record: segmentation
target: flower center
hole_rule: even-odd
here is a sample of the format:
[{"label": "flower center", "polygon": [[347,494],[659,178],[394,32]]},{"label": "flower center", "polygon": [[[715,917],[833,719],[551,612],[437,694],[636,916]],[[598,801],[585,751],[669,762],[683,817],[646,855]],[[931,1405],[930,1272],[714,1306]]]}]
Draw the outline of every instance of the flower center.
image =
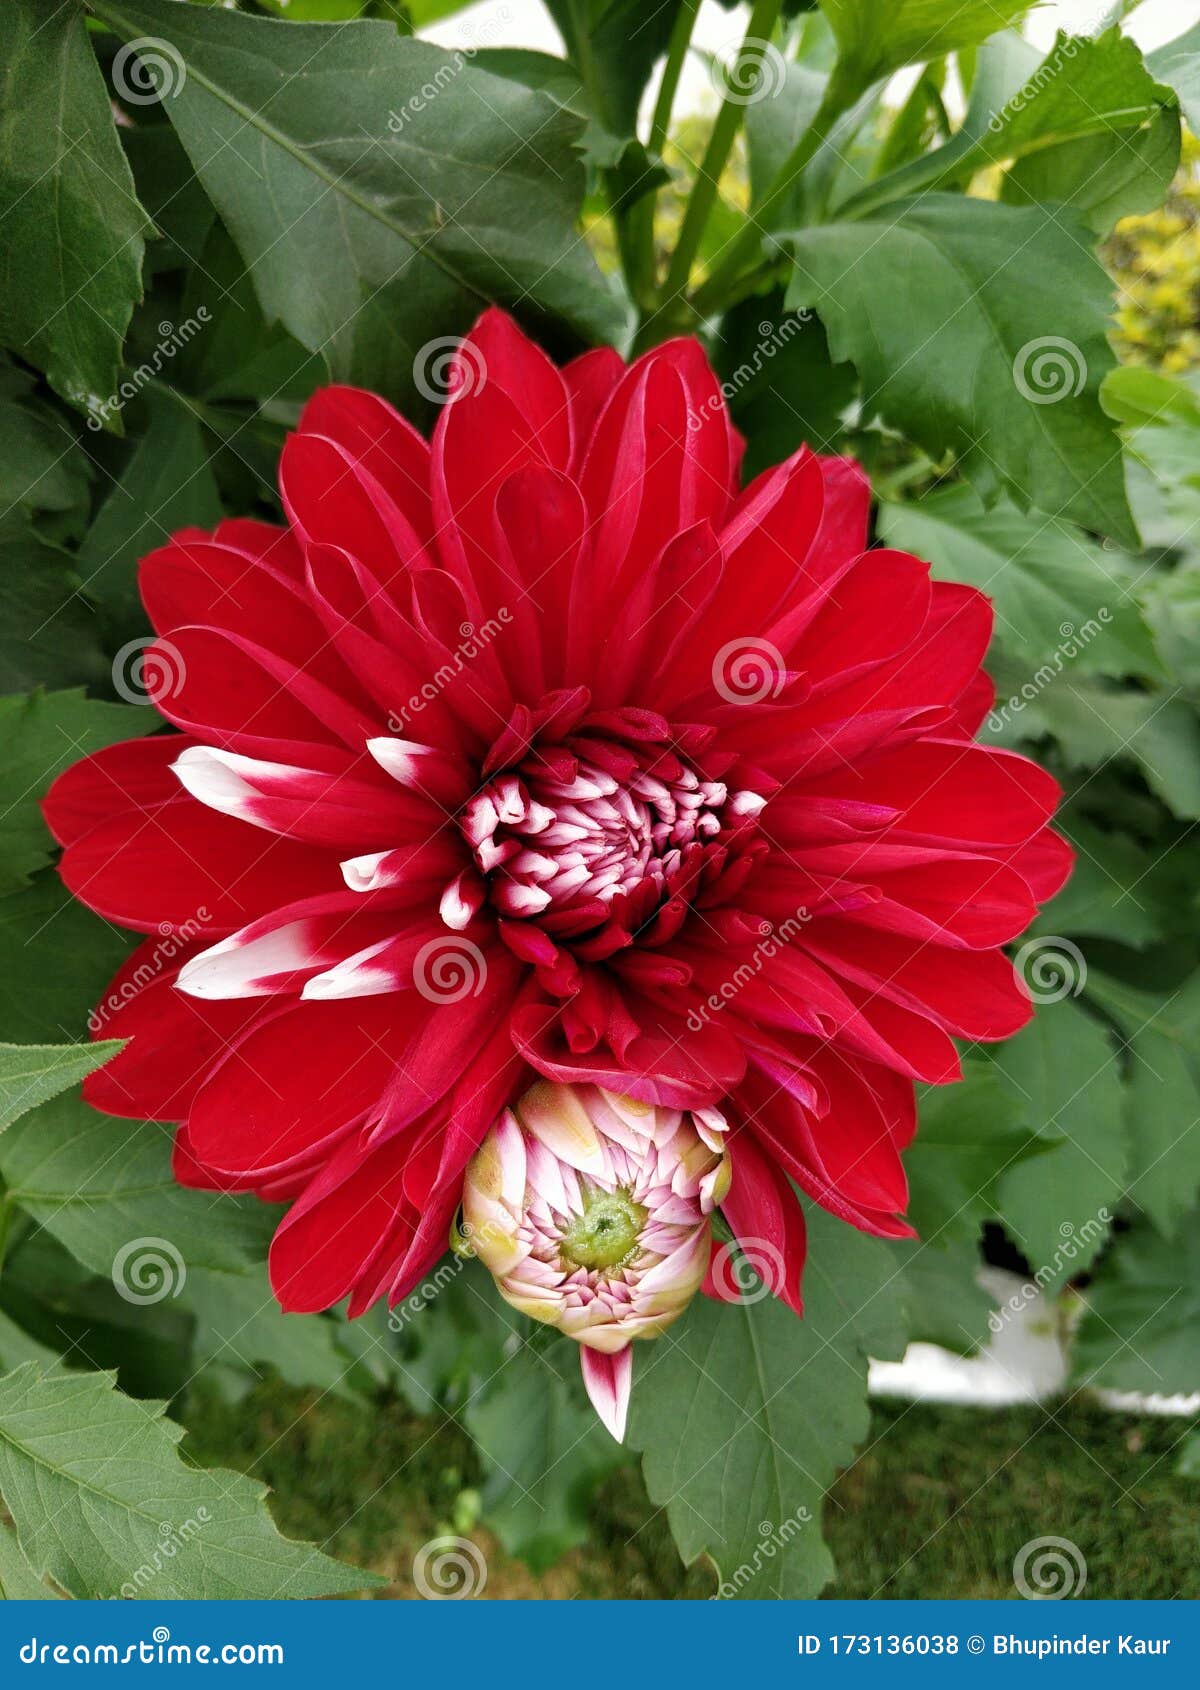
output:
[{"label": "flower center", "polygon": [[560,1238],[559,1252],[570,1264],[590,1270],[608,1270],[626,1266],[636,1253],[640,1235],[647,1218],[647,1210],[622,1189],[610,1192],[585,1190],[583,1212],[573,1218]]},{"label": "flower center", "polygon": [[555,916],[555,931],[566,936],[606,924],[618,906],[635,901],[622,925],[637,926],[683,885],[694,885],[706,857],[756,814],[762,802],[755,793],[730,793],[725,782],[705,778],[663,746],[630,748],[601,745],[596,761],[553,747],[530,754],[521,764],[488,782],[468,804],[462,818],[463,833],[488,884],[490,899],[502,915],[512,918]]}]

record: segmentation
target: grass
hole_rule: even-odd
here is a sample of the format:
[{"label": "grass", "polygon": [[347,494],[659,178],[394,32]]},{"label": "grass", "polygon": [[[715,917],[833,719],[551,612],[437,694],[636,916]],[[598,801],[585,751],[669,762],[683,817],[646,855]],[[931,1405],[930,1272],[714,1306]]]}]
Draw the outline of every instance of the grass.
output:
[{"label": "grass", "polygon": [[[990,1413],[928,1406],[877,1405],[870,1438],[854,1467],[841,1477],[827,1505],[827,1535],[840,1572],[828,1595],[845,1598],[1002,1598],[1014,1595],[1011,1566],[1019,1549],[1035,1537],[1069,1538],[1086,1557],[1088,1598],[1195,1597],[1200,1594],[1200,1482],[1176,1475],[1181,1421],[1115,1415],[1079,1398],[1067,1404]],[[424,1543],[441,1532],[467,1533],[475,1471],[471,1444],[453,1423],[416,1418],[399,1403],[363,1409],[268,1382],[234,1404],[207,1392],[189,1401],[190,1451],[199,1460],[251,1471],[273,1487],[276,1519],[287,1534],[322,1543],[332,1554],[387,1575],[386,1598],[411,1598],[413,1558]],[[626,1469],[607,1481],[594,1500],[592,1542],[536,1578],[479,1526],[468,1529],[488,1558],[488,1598],[705,1598],[716,1588],[710,1567],[681,1568],[662,1514],[650,1507],[636,1471]]]}]

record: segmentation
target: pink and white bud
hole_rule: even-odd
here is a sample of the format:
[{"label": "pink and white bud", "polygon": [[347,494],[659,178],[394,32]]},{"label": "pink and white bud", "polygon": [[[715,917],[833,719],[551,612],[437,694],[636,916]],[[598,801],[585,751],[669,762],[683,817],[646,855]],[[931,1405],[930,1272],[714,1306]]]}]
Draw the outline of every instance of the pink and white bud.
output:
[{"label": "pink and white bud", "polygon": [[715,1109],[687,1113],[635,1101],[590,1084],[577,1086],[541,1081],[500,1116],[467,1168],[463,1196],[463,1226],[473,1251],[492,1273],[505,1300],[520,1311],[578,1340],[585,1384],[601,1419],[619,1442],[624,1433],[632,1371],[631,1339],[656,1337],[680,1315],[705,1278],[710,1252],[710,1213],[729,1190],[730,1164],[724,1141],[725,1121]]}]

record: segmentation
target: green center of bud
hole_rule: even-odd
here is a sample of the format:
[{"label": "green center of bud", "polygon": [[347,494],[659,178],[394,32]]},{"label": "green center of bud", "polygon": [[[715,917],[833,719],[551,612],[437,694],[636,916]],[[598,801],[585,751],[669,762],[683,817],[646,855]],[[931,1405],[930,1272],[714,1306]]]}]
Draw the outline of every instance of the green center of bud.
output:
[{"label": "green center of bud", "polygon": [[584,1189],[584,1211],[572,1220],[559,1243],[560,1254],[568,1261],[589,1270],[604,1270],[625,1266],[636,1253],[638,1240],[648,1212],[624,1191],[607,1192]]}]

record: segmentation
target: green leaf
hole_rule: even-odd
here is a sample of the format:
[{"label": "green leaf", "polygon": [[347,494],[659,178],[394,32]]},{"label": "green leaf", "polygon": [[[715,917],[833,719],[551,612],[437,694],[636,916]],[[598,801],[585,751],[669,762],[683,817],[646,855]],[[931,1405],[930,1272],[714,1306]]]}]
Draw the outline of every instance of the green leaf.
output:
[{"label": "green leaf", "polygon": [[57,410],[33,397],[34,377],[0,357],[0,509],[7,511],[15,505],[28,513],[55,513],[74,527],[87,506],[90,465]]},{"label": "green leaf", "polygon": [[1133,762],[1139,767],[1150,787],[1176,815],[1189,820],[1200,819],[1200,722],[1186,701],[1170,694],[1116,689],[1103,680],[1068,677],[1039,693],[1027,706],[1022,720],[1025,732],[1033,738],[1040,732],[1053,733],[1071,766],[1096,769],[1116,760]]},{"label": "green leaf", "polygon": [[69,555],[40,537],[28,521],[15,512],[0,517],[0,692],[23,692],[42,684],[55,687],[105,680],[108,670],[100,648],[94,612],[81,595],[80,583]]},{"label": "green leaf", "polygon": [[[1179,124],[1172,97],[1146,69],[1136,44],[1113,27],[1094,37],[1059,35],[1046,57],[1016,34],[1000,35],[979,51],[967,111],[959,128],[949,141],[860,192],[841,208],[844,215],[932,188],[967,183],[980,171],[1011,161],[1033,161],[1024,177],[1005,176],[1006,196],[1022,203],[1049,199],[1090,214],[1093,224],[1101,209],[1112,212],[1108,227],[1127,201],[1131,210],[1157,205],[1179,159]],[[1154,136],[1145,157],[1136,144],[1143,133]],[[1147,159],[1154,167],[1146,177]]]},{"label": "green leaf", "polygon": [[[1128,1153],[1120,1106],[1119,1064],[1105,1030],[1072,1000],[1041,1002],[1030,1025],[998,1049],[993,1058],[997,1071],[1044,1147],[1036,1156],[1002,1170],[997,1183],[999,1212],[1008,1231],[1020,1244],[1042,1283],[1056,1285],[1085,1268],[1106,1240],[1110,1218],[1123,1189],[1128,1165]],[[1028,966],[1032,989],[1037,990],[1038,972],[1032,963]]]},{"label": "green leaf", "polygon": [[889,1247],[902,1266],[902,1292],[907,1314],[907,1333],[910,1342],[934,1343],[955,1353],[970,1354],[986,1344],[989,1334],[989,1317],[996,1307],[993,1299],[977,1282],[981,1261],[978,1237],[965,1237],[946,1247],[913,1241],[893,1241]]},{"label": "green leaf", "polygon": [[1200,1191],[1200,975],[1194,976],[1177,992],[1157,994],[1138,990],[1123,982],[1093,973],[1089,982],[1089,993],[1110,1013],[1126,1039],[1127,1080],[1122,1096],[1130,1150],[1128,1193],[1165,1237],[1174,1237]]},{"label": "green leaf", "polygon": [[842,413],[853,399],[857,383],[852,365],[831,363],[825,331],[817,318],[785,312],[781,291],[750,299],[731,310],[722,321],[717,363],[735,423],[748,440],[744,474],[748,478],[787,457],[804,441],[820,452],[836,451],[842,434]]},{"label": "green leaf", "polygon": [[0,124],[0,216],[5,228],[4,256],[0,263],[0,339],[45,372],[54,388],[72,404],[95,415],[115,389],[124,334],[141,291],[141,265],[147,220],[135,197],[132,177],[118,141],[108,96],[88,40],[82,7],[74,0],[9,0],[0,47],[0,86],[4,91]]},{"label": "green leaf", "polygon": [[757,99],[746,107],[744,120],[752,205],[761,200],[776,179],[789,155],[816,115],[826,90],[828,78],[808,64],[787,61],[782,70],[774,66],[771,97]]},{"label": "green leaf", "polygon": [[574,229],[583,191],[583,170],[573,149],[583,122],[546,95],[484,72],[459,55],[399,35],[393,25],[365,20],[342,25],[280,23],[219,8],[190,7],[163,0],[97,0],[94,10],[127,40],[153,35],[170,41],[187,73],[165,109],[251,271],[267,320],[279,319],[300,344],[325,356],[336,379],[365,381],[403,402],[417,392],[414,364],[433,336],[466,326],[487,300],[516,307],[542,327],[563,323],[584,337],[609,337],[621,328],[621,310]]},{"label": "green leaf", "polygon": [[747,1304],[729,1306],[698,1296],[678,1324],[635,1359],[629,1445],[644,1452],[645,1481],[652,1501],[666,1508],[673,1535],[686,1563],[706,1552],[716,1560],[726,1592],[761,1599],[814,1597],[833,1575],[832,1561],[819,1533],[824,1491],[867,1432],[866,1357],[898,1357],[903,1347],[897,1265],[885,1246],[808,1205],[810,1248],[804,1282],[806,1310],[803,1320],[769,1295]]},{"label": "green leaf", "polygon": [[37,1046],[0,1044],[0,1132],[30,1110],[76,1084],[115,1055],[123,1046],[123,1040],[111,1040],[96,1043],[61,1046]]},{"label": "green leaf", "polygon": [[1068,838],[1077,855],[1068,884],[1041,912],[1031,931],[1037,934],[1063,934],[1096,937],[1140,948],[1165,935],[1179,915],[1174,886],[1157,872],[1164,864],[1148,862],[1146,852],[1126,833],[1103,831],[1069,812],[1056,818],[1056,828]]},{"label": "green leaf", "polygon": [[371,1574],[358,1572],[279,1535],[265,1507],[265,1487],[239,1474],[189,1467],[177,1448],[183,1430],[163,1417],[164,1404],[131,1401],[114,1390],[110,1374],[62,1374],[44,1378],[33,1363],[0,1378],[0,1492],[13,1519],[21,1547],[35,1573],[48,1574],[77,1599],[124,1596],[135,1599],[306,1598],[350,1592],[386,1582]]},{"label": "green leaf", "polygon": [[1164,1394],[1193,1393],[1200,1389],[1200,1216],[1194,1210],[1180,1229],[1178,1240],[1167,1241],[1148,1226],[1137,1227],[1117,1240],[1086,1293],[1086,1311],[1075,1336],[1074,1373],[1078,1381],[1117,1390]]},{"label": "green leaf", "polygon": [[1004,206],[951,194],[931,193],[850,222],[790,233],[796,261],[787,303],[816,308],[826,325],[833,359],[853,361],[863,380],[865,405],[936,458],[952,450],[984,499],[1007,487],[1017,502],[1137,544],[1125,494],[1119,439],[1098,404],[1100,382],[1115,363],[1106,335],[1112,288],[1082,232],[1058,209]]},{"label": "green leaf", "polygon": [[65,889],[54,872],[46,871],[27,889],[0,899],[0,1033],[10,1042],[43,1043],[82,1036],[90,1012],[130,949],[132,940],[78,903]]},{"label": "green leaf", "polygon": [[112,704],[87,698],[80,690],[0,698],[0,895],[27,884],[29,876],[48,864],[51,843],[38,803],[55,777],[78,759],[114,743],[140,735],[156,724],[151,712],[141,707]]},{"label": "green leaf", "polygon": [[157,388],[146,392],[147,426],[97,516],[81,548],[78,566],[86,592],[104,607],[122,637],[146,625],[137,586],[137,562],[150,551],[164,544],[173,532],[188,526],[211,526],[222,514],[201,426],[189,405],[171,389]]},{"label": "green leaf", "polygon": [[481,1393],[470,1398],[462,1417],[489,1471],[483,1491],[484,1520],[505,1546],[539,1573],[587,1539],[591,1497],[599,1481],[628,1458],[601,1425],[580,1383],[578,1347],[568,1340],[544,1350],[523,1344],[500,1368]]},{"label": "green leaf", "polygon": [[920,1131],[904,1158],[910,1191],[908,1216],[924,1243],[975,1242],[982,1220],[997,1215],[996,1180],[1027,1151],[1031,1137],[1024,1105],[1003,1083],[991,1063],[965,1062],[963,1081],[952,1086],[923,1088],[920,1100]]},{"label": "green leaf", "polygon": [[930,560],[938,577],[974,585],[993,599],[996,615],[995,642],[1028,671],[1028,680],[1038,693],[1066,673],[1155,676],[1160,673],[1149,632],[1132,592],[1142,573],[1136,564],[1100,546],[1068,523],[1024,516],[1005,502],[987,511],[969,488],[959,483],[909,504],[881,504],[878,531],[889,543]]},{"label": "green leaf", "polygon": [[25,1600],[56,1599],[56,1595],[34,1572],[25,1558],[17,1541],[8,1527],[0,1523],[0,1600]]},{"label": "green leaf", "polygon": [[1147,64],[1154,75],[1161,81],[1174,89],[1179,99],[1188,126],[1193,134],[1200,134],[1200,23],[1196,23],[1191,29],[1148,55]]},{"label": "green leaf", "polygon": [[0,1139],[0,1168],[10,1197],[92,1271],[138,1292],[138,1274],[157,1275],[168,1288],[161,1295],[179,1295],[192,1269],[238,1275],[261,1262],[277,1212],[249,1198],[221,1198],[179,1186],[171,1173],[171,1130],[148,1122],[121,1120],[103,1115],[72,1097],[60,1097],[23,1119]]},{"label": "green leaf", "polygon": [[1006,172],[1001,185],[1001,198],[1008,203],[1054,202],[1068,206],[1097,235],[1106,235],[1121,218],[1151,212],[1161,204],[1180,162],[1181,134],[1178,110],[1163,106],[1148,123],[1131,132],[1116,131],[1070,141],[1022,157]]},{"label": "green leaf", "polygon": [[1200,571],[1193,570],[1158,576],[1153,579],[1145,598],[1145,613],[1165,669],[1194,702],[1200,701]]},{"label": "green leaf", "polygon": [[279,1308],[263,1268],[253,1269],[238,1277],[198,1267],[190,1267],[180,1301],[196,1317],[195,1346],[198,1358],[258,1378],[265,1367],[273,1370],[289,1384],[360,1400],[349,1380],[354,1360],[340,1345],[340,1328],[334,1320],[321,1315],[286,1314]]},{"label": "green leaf", "polygon": [[[197,265],[191,269],[179,314],[185,323],[201,324],[182,351],[172,372],[179,386],[199,399],[212,403],[244,400],[301,402],[329,379],[324,360],[310,354],[279,326],[264,322],[251,279],[226,231],[218,225],[212,230]],[[211,518],[195,518],[201,526]]]},{"label": "green leaf", "polygon": [[1030,8],[1031,0],[819,0],[837,38],[841,66],[859,89],[906,65],[930,61],[952,51],[977,45],[995,32],[1008,26]]},{"label": "green leaf", "polygon": [[564,40],[573,63],[579,70],[592,111],[610,135],[623,138],[634,136],[641,98],[657,59],[666,51],[680,0],[546,0],[546,5]]}]

